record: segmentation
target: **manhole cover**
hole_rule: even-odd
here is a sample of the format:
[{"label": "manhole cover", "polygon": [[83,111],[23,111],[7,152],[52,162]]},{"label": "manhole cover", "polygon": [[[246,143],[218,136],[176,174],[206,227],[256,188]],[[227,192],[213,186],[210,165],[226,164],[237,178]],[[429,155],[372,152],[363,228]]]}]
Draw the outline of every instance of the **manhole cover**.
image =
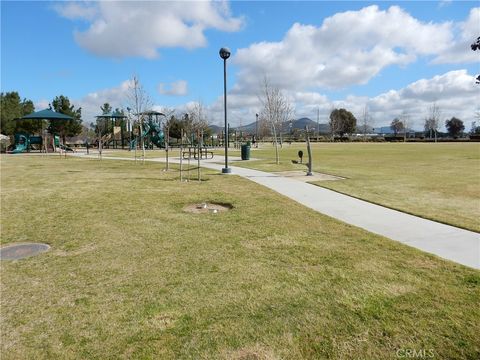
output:
[{"label": "manhole cover", "polygon": [[49,250],[50,246],[46,244],[38,243],[30,243],[26,244],[21,244],[11,245],[4,247],[0,249],[0,260],[15,260],[24,258],[32,256]]},{"label": "manhole cover", "polygon": [[192,204],[185,206],[183,210],[187,212],[194,213],[215,213],[227,211],[232,209],[233,205],[226,203],[212,203],[204,202],[202,203],[196,204]]}]

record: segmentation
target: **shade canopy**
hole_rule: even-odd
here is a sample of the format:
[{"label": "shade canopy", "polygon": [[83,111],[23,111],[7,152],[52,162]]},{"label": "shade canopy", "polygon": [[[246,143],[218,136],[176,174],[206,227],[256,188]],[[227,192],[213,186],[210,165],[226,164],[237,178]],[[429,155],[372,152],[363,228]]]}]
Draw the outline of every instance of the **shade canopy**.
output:
[{"label": "shade canopy", "polygon": [[73,117],[60,113],[54,111],[49,109],[44,109],[46,110],[43,110],[26,115],[21,118],[17,119],[18,120],[38,119],[55,120],[73,120]]},{"label": "shade canopy", "polygon": [[99,118],[110,118],[114,119],[118,118],[120,119],[128,117],[119,112],[115,111],[112,113],[107,113],[100,115],[96,116],[97,120]]},{"label": "shade canopy", "polygon": [[155,115],[160,116],[160,115],[164,116],[166,115],[160,112],[151,110],[152,111],[147,111],[140,113],[143,115],[151,115],[149,116]]}]

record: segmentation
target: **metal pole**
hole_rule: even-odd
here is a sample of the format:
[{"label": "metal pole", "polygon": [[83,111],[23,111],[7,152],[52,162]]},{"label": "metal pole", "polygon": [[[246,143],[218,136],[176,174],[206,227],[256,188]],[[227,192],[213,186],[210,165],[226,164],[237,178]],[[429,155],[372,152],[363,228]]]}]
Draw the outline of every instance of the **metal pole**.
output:
[{"label": "metal pole", "polygon": [[183,129],[181,129],[181,135],[180,152],[180,181],[183,182]]},{"label": "metal pole", "polygon": [[226,59],[222,59],[224,60],[224,115],[225,137],[225,168],[222,169],[222,173],[230,173],[231,171],[232,170],[228,168],[228,137],[227,116],[227,90],[226,75],[227,77],[226,68]]},{"label": "metal pole", "polygon": [[[198,175],[198,180],[200,183],[201,179],[201,172],[200,168],[201,150],[201,145],[200,140],[201,139],[197,138],[197,143],[198,151],[197,155]],[[197,134],[199,133],[198,131]]]},{"label": "metal pole", "polygon": [[170,128],[166,127],[165,141],[166,157],[166,170],[169,170],[169,158],[168,154],[169,148],[169,129]]}]

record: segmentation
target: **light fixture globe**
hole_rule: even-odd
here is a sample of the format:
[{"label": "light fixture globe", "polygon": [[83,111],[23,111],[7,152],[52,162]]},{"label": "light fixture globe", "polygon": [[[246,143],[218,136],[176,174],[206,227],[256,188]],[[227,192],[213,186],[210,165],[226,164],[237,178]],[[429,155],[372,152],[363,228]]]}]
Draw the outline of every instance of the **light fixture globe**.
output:
[{"label": "light fixture globe", "polygon": [[231,54],[230,50],[228,48],[224,47],[222,47],[219,52],[221,58],[225,60],[229,58]]}]

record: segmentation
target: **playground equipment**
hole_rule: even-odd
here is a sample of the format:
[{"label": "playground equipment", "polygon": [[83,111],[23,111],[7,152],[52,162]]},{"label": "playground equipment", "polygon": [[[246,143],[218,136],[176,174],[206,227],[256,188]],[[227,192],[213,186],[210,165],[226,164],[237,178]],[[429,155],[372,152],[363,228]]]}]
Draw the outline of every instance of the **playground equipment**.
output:
[{"label": "playground equipment", "polygon": [[[28,152],[35,150],[40,151],[45,150],[42,136],[34,136],[24,132],[15,134],[15,140],[14,145],[11,146],[11,151],[8,153],[14,154]],[[47,140],[46,143],[50,145],[50,149],[53,147],[53,150],[58,149],[68,152],[74,152],[74,149],[60,142],[60,137],[56,135],[53,138],[53,144]]]},{"label": "playground equipment", "polygon": [[[98,136],[100,137],[100,127],[108,127],[108,122],[111,122],[111,129],[112,131],[108,134],[102,136],[99,140],[99,143],[101,139],[102,147],[110,148],[110,142],[114,148],[117,148],[120,141],[123,149],[124,143],[124,120],[128,117],[117,109],[112,113],[104,113],[101,115],[96,116],[97,121],[97,125],[99,128],[99,132]],[[107,142],[105,142],[103,136],[110,135]],[[120,120],[121,122],[120,126],[116,126],[116,121]],[[99,120],[104,121],[103,125],[99,126]]]},{"label": "playground equipment", "polygon": [[13,154],[18,153],[22,153],[27,151],[29,147],[29,142],[28,135],[20,134],[15,134],[15,140],[14,149],[10,152]]},{"label": "playground equipment", "polygon": [[42,147],[43,142],[41,136],[32,136],[26,133],[19,133],[15,134],[15,142],[13,146],[13,151],[12,149],[10,153],[14,154],[19,153],[27,152],[34,148],[32,145],[39,145],[38,148],[39,151]]},{"label": "playground equipment", "polygon": [[[144,140],[145,148],[148,149],[153,149],[154,145],[160,148],[165,148],[165,135],[158,122],[151,119],[143,124],[143,130],[141,136]],[[130,148],[131,150],[136,148],[138,144],[139,139],[135,138],[130,143]]]}]

